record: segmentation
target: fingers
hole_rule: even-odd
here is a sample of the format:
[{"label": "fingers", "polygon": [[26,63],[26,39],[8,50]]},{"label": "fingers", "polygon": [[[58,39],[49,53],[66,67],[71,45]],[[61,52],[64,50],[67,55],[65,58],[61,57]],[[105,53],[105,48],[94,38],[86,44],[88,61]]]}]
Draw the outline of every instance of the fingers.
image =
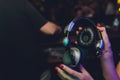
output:
[{"label": "fingers", "polygon": [[80,67],[80,68],[82,72],[81,73],[74,70],[70,68],[63,64],[61,64],[59,69],[59,67],[56,67],[56,69],[61,79],[66,80],[94,80],[91,76],[85,69],[81,64]]},{"label": "fingers", "polygon": [[[109,54],[110,56],[110,52],[112,56],[111,44],[109,40],[109,38],[106,31],[105,27],[104,27],[99,24],[98,23],[97,28],[101,33],[102,37],[104,41],[104,45],[103,54],[107,52],[109,52]],[[108,54],[104,54],[107,55],[108,55]]]},{"label": "fingers", "polygon": [[83,77],[81,73],[74,70],[70,68],[63,64],[61,64],[60,67],[69,74],[74,76],[77,77]]},{"label": "fingers", "polygon": [[58,67],[55,68],[58,73],[59,77],[63,80],[74,80],[72,78],[61,69]]},{"label": "fingers", "polygon": [[[74,70],[68,67],[63,64],[61,64],[59,69],[59,67],[56,67],[56,69],[60,77],[60,78],[66,80],[64,79],[69,80],[78,80],[82,79],[80,80],[84,79],[84,77],[81,73]],[[63,69],[60,69],[61,68]]]},{"label": "fingers", "polygon": [[101,32],[103,39],[105,42],[105,43],[109,42],[109,40],[105,27],[98,25],[97,24],[97,29]]},{"label": "fingers", "polygon": [[[82,29],[82,27],[79,27],[77,31],[76,30],[76,35],[78,35]],[[78,44],[78,42],[76,41],[73,43]]]},{"label": "fingers", "polygon": [[71,75],[79,79],[84,79],[85,76],[83,74],[72,69],[63,64],[61,64],[60,67],[66,72],[70,75]]},{"label": "fingers", "polygon": [[103,39],[105,43],[105,45],[109,45],[107,44],[110,43],[107,33],[105,27],[104,27],[99,24],[97,25],[97,29],[101,32]]},{"label": "fingers", "polygon": [[81,28],[80,26],[76,32],[77,36],[79,34],[82,29],[82,26]]}]

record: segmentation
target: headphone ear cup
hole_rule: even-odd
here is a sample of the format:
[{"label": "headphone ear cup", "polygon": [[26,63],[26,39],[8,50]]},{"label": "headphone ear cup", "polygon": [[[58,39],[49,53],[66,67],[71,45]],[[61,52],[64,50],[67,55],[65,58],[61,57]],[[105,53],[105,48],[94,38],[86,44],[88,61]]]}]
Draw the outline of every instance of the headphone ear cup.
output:
[{"label": "headphone ear cup", "polygon": [[80,61],[81,57],[81,52],[78,48],[74,47],[71,47],[70,49],[66,51],[63,57],[63,63],[72,67],[74,67],[78,65]]}]

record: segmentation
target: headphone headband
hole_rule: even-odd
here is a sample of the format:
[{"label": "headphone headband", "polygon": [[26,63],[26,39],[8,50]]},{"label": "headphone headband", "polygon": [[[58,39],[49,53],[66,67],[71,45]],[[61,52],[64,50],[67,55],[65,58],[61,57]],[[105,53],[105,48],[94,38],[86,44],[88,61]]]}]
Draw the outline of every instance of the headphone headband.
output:
[{"label": "headphone headband", "polygon": [[75,18],[65,27],[64,32],[65,34],[71,31],[73,28],[76,22],[80,20],[85,20],[94,26],[96,26],[93,21],[87,18],[83,17],[77,17]]}]

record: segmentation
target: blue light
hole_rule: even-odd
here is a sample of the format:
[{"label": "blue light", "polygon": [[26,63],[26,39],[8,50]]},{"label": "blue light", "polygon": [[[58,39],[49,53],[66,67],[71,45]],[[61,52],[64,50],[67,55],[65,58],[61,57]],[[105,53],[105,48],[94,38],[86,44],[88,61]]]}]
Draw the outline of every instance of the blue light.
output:
[{"label": "blue light", "polygon": [[73,22],[72,21],[69,25],[69,29],[67,30],[71,31],[75,23]]}]

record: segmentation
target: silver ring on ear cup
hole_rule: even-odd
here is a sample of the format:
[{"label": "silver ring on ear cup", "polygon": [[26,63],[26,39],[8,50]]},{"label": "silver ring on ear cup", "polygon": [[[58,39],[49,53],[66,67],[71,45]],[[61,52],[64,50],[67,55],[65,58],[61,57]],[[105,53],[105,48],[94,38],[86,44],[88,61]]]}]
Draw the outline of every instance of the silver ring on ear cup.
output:
[{"label": "silver ring on ear cup", "polygon": [[86,28],[80,32],[78,36],[78,42],[80,45],[85,47],[86,46],[92,45],[90,44],[93,43],[94,39],[94,33],[93,33],[91,28]]}]

